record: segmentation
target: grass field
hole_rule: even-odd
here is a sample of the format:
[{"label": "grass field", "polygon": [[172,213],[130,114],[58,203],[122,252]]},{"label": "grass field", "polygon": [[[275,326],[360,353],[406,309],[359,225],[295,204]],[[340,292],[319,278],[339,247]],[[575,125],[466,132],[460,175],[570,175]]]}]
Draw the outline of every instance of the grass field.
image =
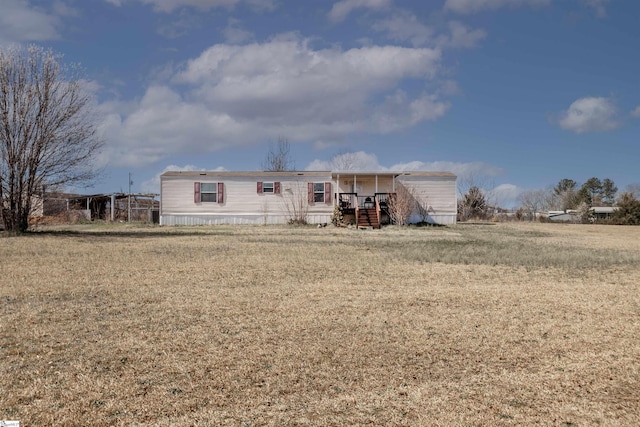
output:
[{"label": "grass field", "polygon": [[122,226],[77,226],[0,239],[0,420],[21,420],[21,426],[183,426],[452,426],[456,425],[631,426],[640,425],[640,227],[543,224],[460,225],[444,228],[385,228],[379,231],[292,227],[130,228]]}]

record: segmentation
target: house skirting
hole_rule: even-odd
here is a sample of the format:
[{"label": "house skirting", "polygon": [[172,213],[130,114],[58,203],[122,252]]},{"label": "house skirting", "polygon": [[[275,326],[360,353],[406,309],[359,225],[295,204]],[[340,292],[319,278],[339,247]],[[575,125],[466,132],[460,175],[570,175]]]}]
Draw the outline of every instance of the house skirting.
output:
[{"label": "house skirting", "polygon": [[[217,225],[254,225],[277,224],[287,224],[291,217],[284,215],[238,214],[213,215],[177,214],[164,214],[160,216],[160,225],[170,226]],[[450,214],[432,214],[428,216],[427,222],[435,224],[446,225],[452,225],[456,224],[456,214],[452,213]],[[322,224],[331,222],[331,214],[309,214],[306,221],[310,224]],[[417,222],[421,220],[416,217],[412,217],[411,222]]]},{"label": "house skirting", "polygon": [[[291,217],[284,215],[239,214],[211,215],[177,214],[164,214],[160,216],[160,225],[173,226],[180,225],[184,226],[199,225],[254,225],[277,224],[287,224]],[[309,214],[306,221],[310,224],[322,224],[331,222],[331,214]]]}]

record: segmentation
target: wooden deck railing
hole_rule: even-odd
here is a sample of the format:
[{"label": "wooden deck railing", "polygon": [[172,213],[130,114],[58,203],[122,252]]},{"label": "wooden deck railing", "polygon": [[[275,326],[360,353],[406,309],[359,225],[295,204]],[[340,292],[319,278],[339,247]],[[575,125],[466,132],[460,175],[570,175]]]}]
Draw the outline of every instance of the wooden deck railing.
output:
[{"label": "wooden deck railing", "polygon": [[380,209],[383,210],[387,211],[389,206],[390,197],[391,198],[396,193],[375,193],[375,197],[380,206]]},{"label": "wooden deck railing", "polygon": [[338,202],[338,204],[341,208],[346,209],[354,209],[358,206],[357,199],[357,193],[339,193]]},{"label": "wooden deck railing", "polygon": [[348,193],[338,193],[338,205],[344,209],[357,209],[374,208],[383,210],[387,210],[390,198],[393,197],[394,193],[376,193],[373,195],[369,195],[361,196],[354,192]]}]

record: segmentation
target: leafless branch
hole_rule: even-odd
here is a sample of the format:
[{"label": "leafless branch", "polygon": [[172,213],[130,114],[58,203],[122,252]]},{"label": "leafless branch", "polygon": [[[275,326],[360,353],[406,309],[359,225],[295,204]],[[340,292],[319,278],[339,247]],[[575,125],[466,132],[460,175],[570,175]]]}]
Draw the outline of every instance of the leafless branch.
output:
[{"label": "leafless branch", "polygon": [[102,141],[97,137],[95,120],[92,115],[93,98],[84,88],[75,67],[63,67],[61,57],[48,50],[33,45],[25,49],[16,47],[0,51],[0,199],[2,203],[2,216],[5,229],[11,232],[22,232],[27,230],[33,196],[45,186],[58,186],[88,181],[97,175],[92,161],[102,146]]},{"label": "leafless branch", "polygon": [[269,150],[262,164],[263,171],[277,171],[277,172],[294,170],[295,166],[291,157],[289,140],[281,136],[275,144],[271,143],[269,147]]},{"label": "leafless branch", "polygon": [[398,225],[407,225],[413,212],[414,212],[418,203],[416,199],[415,189],[409,185],[398,182],[396,184],[395,194],[389,199],[389,212],[392,222]]}]

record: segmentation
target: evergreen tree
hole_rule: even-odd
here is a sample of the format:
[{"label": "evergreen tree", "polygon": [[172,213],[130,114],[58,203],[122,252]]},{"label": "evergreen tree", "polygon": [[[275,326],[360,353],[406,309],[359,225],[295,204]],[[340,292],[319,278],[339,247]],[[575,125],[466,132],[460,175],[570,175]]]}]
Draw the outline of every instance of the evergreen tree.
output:
[{"label": "evergreen tree", "polygon": [[612,218],[615,223],[630,225],[640,225],[640,201],[634,197],[632,193],[623,192],[617,204],[618,209],[614,211]]}]

